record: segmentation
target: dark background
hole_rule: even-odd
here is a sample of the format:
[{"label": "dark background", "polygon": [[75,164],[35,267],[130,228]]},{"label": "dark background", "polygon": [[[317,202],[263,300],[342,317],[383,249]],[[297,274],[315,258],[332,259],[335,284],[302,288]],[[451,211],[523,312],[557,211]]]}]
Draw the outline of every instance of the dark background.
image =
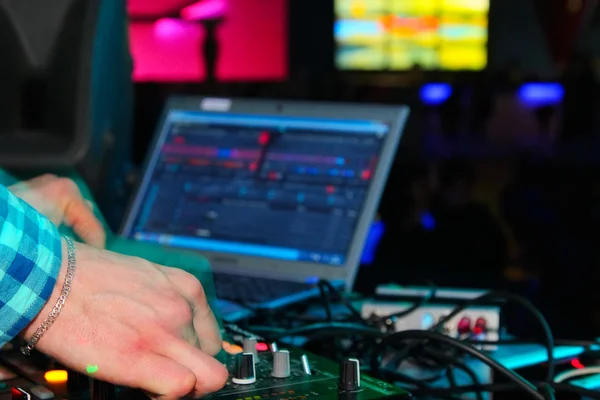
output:
[{"label": "dark background", "polygon": [[[141,166],[165,99],[172,94],[188,94],[294,99],[410,104],[412,114],[379,209],[386,231],[372,264],[361,267],[357,289],[369,294],[377,283],[423,284],[432,281],[439,285],[506,289],[526,295],[546,313],[558,336],[595,337],[600,329],[600,318],[592,305],[597,303],[598,246],[600,214],[600,148],[597,130],[598,90],[597,71],[600,43],[600,22],[596,1],[560,0],[496,0],[491,2],[489,37],[489,62],[486,72],[407,71],[403,72],[353,73],[336,71],[333,64],[334,44],[332,30],[334,18],[332,0],[288,1],[289,75],[285,81],[239,82],[136,83],[134,161]],[[518,88],[525,82],[560,82],[566,90],[562,101],[540,105],[524,105],[517,97]],[[443,105],[427,107],[419,98],[419,91],[427,82],[448,82],[455,92]],[[423,216],[433,217],[434,227],[424,225]]]}]

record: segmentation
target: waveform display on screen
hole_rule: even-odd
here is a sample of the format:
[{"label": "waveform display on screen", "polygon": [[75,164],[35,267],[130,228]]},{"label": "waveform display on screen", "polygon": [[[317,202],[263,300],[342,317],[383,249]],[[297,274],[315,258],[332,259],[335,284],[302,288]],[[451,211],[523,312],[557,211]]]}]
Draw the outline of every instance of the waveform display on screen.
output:
[{"label": "waveform display on screen", "polygon": [[424,69],[433,70],[481,70],[487,65],[487,51],[489,0],[336,0],[336,19],[334,31],[337,46],[336,57],[336,67],[345,70],[408,70],[417,65]]}]

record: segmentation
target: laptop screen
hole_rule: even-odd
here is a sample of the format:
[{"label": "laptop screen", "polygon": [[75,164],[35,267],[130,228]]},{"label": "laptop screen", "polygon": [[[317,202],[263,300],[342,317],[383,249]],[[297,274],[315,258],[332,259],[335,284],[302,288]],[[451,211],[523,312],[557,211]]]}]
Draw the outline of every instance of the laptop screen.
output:
[{"label": "laptop screen", "polygon": [[168,114],[154,148],[137,197],[131,209],[123,232],[125,236],[141,241],[155,242],[188,249],[341,266],[345,263],[355,233],[389,126],[379,121],[312,119],[171,110]]}]

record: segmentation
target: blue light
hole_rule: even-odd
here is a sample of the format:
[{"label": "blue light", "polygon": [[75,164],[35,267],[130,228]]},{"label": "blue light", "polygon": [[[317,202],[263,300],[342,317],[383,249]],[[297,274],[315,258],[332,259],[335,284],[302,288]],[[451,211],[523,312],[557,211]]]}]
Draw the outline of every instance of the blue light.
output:
[{"label": "blue light", "polygon": [[451,85],[443,83],[431,83],[422,86],[420,92],[420,97],[422,102],[427,105],[439,105],[445,102],[452,94],[453,90]]},{"label": "blue light", "polygon": [[424,229],[428,231],[432,231],[435,230],[436,224],[435,219],[432,214],[428,212],[425,212],[421,214],[421,224]]},{"label": "blue light", "polygon": [[556,105],[562,102],[564,95],[564,89],[562,85],[558,83],[526,83],[521,86],[518,92],[519,100],[526,105],[535,107],[544,106]]},{"label": "blue light", "polygon": [[378,245],[385,231],[385,227],[384,222],[378,221],[373,223],[368,234],[367,240],[366,240],[361,259],[361,265],[369,265],[373,263]]},{"label": "blue light", "polygon": [[337,39],[350,39],[359,36],[377,37],[383,34],[381,25],[376,21],[355,20],[348,19],[344,20],[338,20],[334,26],[334,34]]}]

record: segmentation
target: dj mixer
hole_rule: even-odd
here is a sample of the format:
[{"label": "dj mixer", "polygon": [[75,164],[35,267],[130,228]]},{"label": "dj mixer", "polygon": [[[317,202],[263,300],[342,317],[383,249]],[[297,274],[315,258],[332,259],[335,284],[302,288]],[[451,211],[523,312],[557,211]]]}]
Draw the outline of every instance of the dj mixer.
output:
[{"label": "dj mixer", "polygon": [[[223,389],[207,398],[218,400],[288,400],[337,399],[350,400],[405,399],[411,397],[408,393],[392,385],[362,374],[359,361],[351,358],[345,359],[338,364],[324,358],[294,349],[278,349],[276,345],[266,345],[251,337],[245,337],[238,343],[227,344],[230,378]],[[129,400],[148,399],[142,392],[125,388],[118,388],[103,382],[94,380],[85,375],[66,370],[40,354],[24,357],[16,348],[0,352],[0,400],[32,399],[39,400],[53,399],[78,400]]]}]

